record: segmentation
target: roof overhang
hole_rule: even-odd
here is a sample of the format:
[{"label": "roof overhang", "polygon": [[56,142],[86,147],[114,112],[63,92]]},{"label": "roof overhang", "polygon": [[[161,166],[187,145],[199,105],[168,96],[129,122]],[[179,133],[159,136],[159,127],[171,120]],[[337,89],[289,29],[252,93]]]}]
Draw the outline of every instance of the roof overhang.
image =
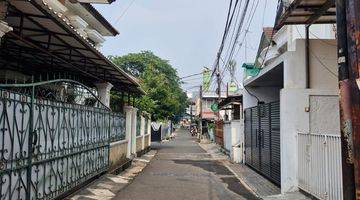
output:
[{"label": "roof overhang", "polygon": [[99,82],[110,82],[116,91],[125,91],[130,93],[145,94],[137,81],[112,62],[94,47],[90,41],[83,37],[65,20],[63,15],[55,12],[46,4],[41,0],[10,0],[7,19],[5,20],[14,30],[6,34],[2,39],[0,51],[0,64],[5,68],[12,69],[16,69],[25,73],[47,74],[48,73],[66,73],[72,76],[76,77],[90,85]]},{"label": "roof overhang", "polygon": [[279,10],[280,14],[277,18],[275,28],[277,30],[281,29],[285,25],[303,24],[306,25],[317,24],[321,24],[336,23],[336,15],[335,0],[293,0],[289,5],[285,5],[282,2]]},{"label": "roof overhang", "polygon": [[283,86],[283,78],[284,74],[283,63],[283,56],[285,55],[281,55],[272,62],[272,63],[265,67],[261,69],[261,70],[257,76],[249,78],[245,80],[244,81],[244,87],[277,87],[282,88]]},{"label": "roof overhang", "polygon": [[237,95],[235,96],[229,96],[221,101],[219,104],[219,108],[221,109],[229,105],[237,104],[241,104],[242,102],[242,95]]},{"label": "roof overhang", "polygon": [[119,32],[90,4],[88,3],[74,3],[76,4],[66,2],[66,6],[70,8],[72,8],[78,11],[79,16],[87,21],[91,27],[96,28],[96,30],[104,36],[115,36],[119,34]]}]

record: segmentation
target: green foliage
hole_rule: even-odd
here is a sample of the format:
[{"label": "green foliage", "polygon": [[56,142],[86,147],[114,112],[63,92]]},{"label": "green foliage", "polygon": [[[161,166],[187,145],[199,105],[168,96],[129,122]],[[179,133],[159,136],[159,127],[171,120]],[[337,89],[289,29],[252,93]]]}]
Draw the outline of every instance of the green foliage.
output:
[{"label": "green foliage", "polygon": [[213,123],[208,123],[207,125],[209,130],[212,129],[216,128],[215,127],[215,124]]},{"label": "green foliage", "polygon": [[149,51],[144,51],[139,53],[133,53],[123,56],[109,56],[112,61],[123,69],[139,79],[141,86],[147,95],[140,97],[136,99],[136,104],[139,109],[152,114],[153,120],[167,120],[169,119],[177,121],[182,117],[185,112],[188,105],[188,102],[186,94],[180,87],[181,82],[177,74],[177,71],[170,65],[168,61],[160,58]]}]

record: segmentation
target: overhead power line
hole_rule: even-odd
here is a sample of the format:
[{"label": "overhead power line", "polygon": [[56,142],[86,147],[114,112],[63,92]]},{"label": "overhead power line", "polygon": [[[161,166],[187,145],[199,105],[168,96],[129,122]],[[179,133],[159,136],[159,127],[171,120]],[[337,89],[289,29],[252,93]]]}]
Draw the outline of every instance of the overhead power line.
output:
[{"label": "overhead power line", "polygon": [[[238,42],[238,38],[240,37],[244,23],[246,16],[250,0],[246,0],[242,13],[241,18],[239,22],[238,28],[236,32],[236,34],[235,41],[231,44],[231,50],[229,55],[228,58],[227,57],[225,63],[223,66],[223,70],[221,80],[221,82],[224,77],[223,75],[226,69],[227,70],[229,68],[229,64],[233,57],[235,52],[236,46]],[[258,4],[258,0],[255,7],[254,12]],[[253,16],[253,14],[250,18],[250,22],[252,20]],[[253,9],[254,5],[254,3],[252,6]],[[248,32],[245,32],[245,36],[247,33]],[[251,16],[251,11],[250,14]]]},{"label": "overhead power line", "polygon": [[[236,12],[237,9],[240,8],[239,4],[239,0],[236,0],[234,4],[233,1],[234,0],[231,0],[229,6],[225,27],[221,42],[214,62],[212,71],[210,79],[210,87],[212,87],[213,79],[214,76],[216,71],[220,71],[218,69],[220,59],[225,45],[225,43],[229,34],[229,29],[230,31],[233,22],[234,16]],[[236,17],[236,19],[238,15],[237,13]],[[219,73],[220,72],[216,73],[219,74]]]},{"label": "overhead power line", "polygon": [[134,4],[135,0],[132,0],[128,6],[128,7],[125,8],[125,9],[116,20],[114,24],[116,25],[120,20],[127,12],[133,4]]},{"label": "overhead power line", "polygon": [[180,80],[184,79],[196,76],[202,75],[204,73],[202,72],[200,73],[193,74],[179,78],[182,79]]},{"label": "overhead power line", "polygon": [[216,66],[218,63],[224,47],[229,31],[230,28],[233,20],[233,18],[235,14],[236,9],[238,5],[239,0],[236,0],[234,7],[232,9],[233,1],[231,0],[230,3],[228,11],[226,23],[224,32],[223,34],[221,43],[218,51],[217,54],[214,64],[211,77],[213,77],[215,73],[216,67]]},{"label": "overhead power line", "polygon": [[[310,54],[320,63],[320,67],[321,66],[326,70],[332,75],[336,78],[338,78],[338,75],[329,68],[315,53],[310,49]],[[298,27],[296,25],[295,27],[298,33],[301,37],[303,37],[299,30],[298,31]],[[319,39],[321,38],[316,37]]]},{"label": "overhead power line", "polygon": [[192,78],[184,80],[181,81],[183,82],[187,82],[194,81],[198,81],[203,79],[203,77],[195,77],[197,78]]}]

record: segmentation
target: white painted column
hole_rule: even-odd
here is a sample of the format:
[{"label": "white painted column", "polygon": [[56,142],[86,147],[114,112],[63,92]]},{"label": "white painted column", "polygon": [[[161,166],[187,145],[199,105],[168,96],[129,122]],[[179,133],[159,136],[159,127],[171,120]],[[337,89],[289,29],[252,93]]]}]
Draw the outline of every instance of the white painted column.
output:
[{"label": "white painted column", "polygon": [[230,155],[233,162],[234,161],[236,163],[242,163],[243,159],[243,153],[242,155],[243,149],[243,145],[244,141],[243,139],[244,133],[243,129],[242,122],[241,120],[234,120],[232,121],[231,122],[231,151]]},{"label": "white painted column", "polygon": [[132,132],[132,115],[133,107],[131,106],[124,106],[124,110],[126,114],[126,135],[125,139],[128,141],[127,150],[127,158],[131,158],[132,144],[132,136],[131,138]]},{"label": "white painted column", "polygon": [[107,82],[102,82],[104,83],[96,83],[95,85],[97,89],[99,98],[102,103],[108,107],[110,106],[110,91],[113,86],[112,84]]},{"label": "white painted column", "polygon": [[0,19],[0,40],[2,36],[3,36],[8,32],[12,31],[14,29],[8,25],[5,21],[1,21]]},{"label": "white painted column", "polygon": [[132,139],[131,144],[132,142],[131,149],[131,153],[136,155],[136,132],[137,118],[137,114],[138,110],[137,108],[133,108],[132,111],[132,118],[131,123],[132,121],[131,126],[132,127],[131,130],[132,130],[131,133],[131,141]]},{"label": "white painted column", "polygon": [[150,141],[148,141],[149,143],[147,144],[151,145],[151,117],[150,114],[148,120],[147,118],[148,122],[148,125],[147,123],[148,129],[148,133],[146,134],[149,134],[148,140]]},{"label": "white painted column", "polygon": [[141,115],[141,129],[142,143],[142,150],[146,149],[145,148],[145,120],[144,116]]}]

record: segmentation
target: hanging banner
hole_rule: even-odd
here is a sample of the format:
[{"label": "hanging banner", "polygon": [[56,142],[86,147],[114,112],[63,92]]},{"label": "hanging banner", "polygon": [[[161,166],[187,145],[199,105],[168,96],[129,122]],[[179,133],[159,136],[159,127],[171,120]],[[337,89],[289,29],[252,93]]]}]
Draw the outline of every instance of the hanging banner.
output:
[{"label": "hanging banner", "polygon": [[203,91],[208,91],[210,86],[211,72],[209,69],[205,67],[203,71]]},{"label": "hanging banner", "polygon": [[232,93],[236,92],[238,89],[238,87],[236,83],[234,83],[236,82],[232,80],[229,84],[228,87],[228,91]]}]

